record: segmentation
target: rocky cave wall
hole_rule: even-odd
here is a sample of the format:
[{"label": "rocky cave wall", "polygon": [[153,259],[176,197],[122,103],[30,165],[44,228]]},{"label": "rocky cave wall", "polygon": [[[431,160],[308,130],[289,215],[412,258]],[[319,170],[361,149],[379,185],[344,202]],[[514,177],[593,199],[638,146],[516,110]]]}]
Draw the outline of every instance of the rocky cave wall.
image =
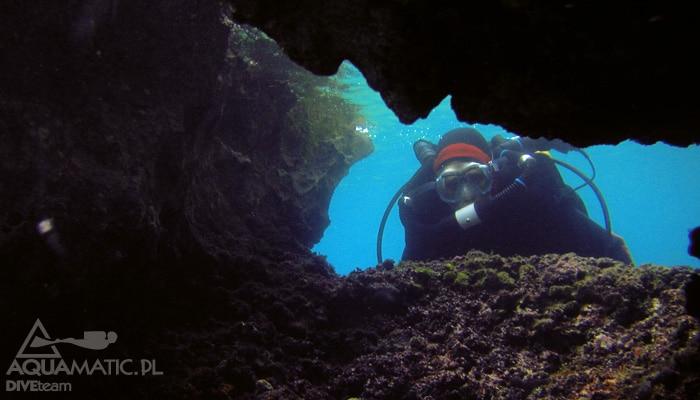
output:
[{"label": "rocky cave wall", "polygon": [[700,142],[697,123],[699,62],[693,51],[700,25],[690,3],[675,1],[558,1],[512,0],[451,2],[388,0],[335,0],[331,6],[323,0],[286,1],[282,4],[272,0],[229,0],[235,9],[234,18],[258,26],[276,40],[295,61],[317,74],[333,74],[343,59],[349,60],[361,70],[371,86],[380,92],[388,106],[406,123],[424,117],[447,95],[452,95],[452,106],[460,120],[472,123],[494,123],[520,135],[556,137],[581,146],[618,142],[631,138],[645,144],[661,140],[677,146]]},{"label": "rocky cave wall", "polygon": [[[117,330],[122,351],[157,352],[164,326],[183,328],[209,316],[221,299],[221,270],[227,270],[230,287],[239,274],[265,274],[262,260],[310,257],[309,248],[318,241],[329,222],[327,212],[332,192],[351,164],[373,151],[368,137],[355,131],[356,108],[341,100],[331,80],[317,77],[291,62],[271,40],[256,30],[232,23],[228,6],[216,1],[131,1],[89,0],[62,2],[4,2],[0,16],[0,69],[0,313],[5,319],[0,337],[3,346],[0,361],[5,367],[37,317],[59,337],[73,337],[73,328]],[[51,220],[52,227],[39,232],[40,222]],[[290,271],[305,265],[302,258]],[[320,271],[331,274],[327,264]]]},{"label": "rocky cave wall", "polygon": [[93,0],[28,5],[17,1],[3,6],[2,42],[3,72],[0,81],[2,160],[1,238],[3,258],[25,264],[47,262],[47,248],[35,230],[37,221],[51,217],[66,257],[98,264],[200,251],[210,255],[264,253],[268,251],[303,251],[319,240],[328,222],[327,210],[332,190],[353,162],[371,152],[371,142],[354,131],[354,108],[321,88],[330,81],[315,77],[290,62],[269,39],[224,17],[230,11],[215,1],[191,2],[150,2]]},{"label": "rocky cave wall", "polygon": [[[588,395],[616,399],[633,392],[641,398],[684,398],[698,391],[698,288],[700,280],[690,269],[633,268],[615,262],[562,255],[504,258],[475,253],[445,262],[386,264],[341,279],[322,258],[308,253],[328,222],[326,214],[331,191],[351,163],[371,151],[371,143],[354,132],[354,109],[333,95],[333,84],[296,68],[266,37],[226,19],[227,11],[216,1],[8,1],[2,5],[0,97],[0,306],[2,317],[0,365],[7,367],[37,317],[54,337],[74,337],[87,330],[117,331],[120,338],[100,355],[112,359],[153,358],[165,375],[146,377],[81,376],[68,378],[76,387],[70,398],[348,398],[442,398]],[[343,56],[334,34],[325,35],[325,16],[348,17],[342,26],[384,35],[417,11],[392,14],[398,6],[414,7],[422,2],[379,2],[367,27],[342,3],[308,12],[309,2],[283,2],[270,8],[290,15],[281,25],[291,29],[303,15],[319,24],[311,37],[308,25],[298,25],[298,39]],[[416,98],[382,88],[384,69],[379,61],[375,72],[360,59],[354,60],[406,121],[426,111],[440,98],[443,84],[414,63],[402,63],[420,77]],[[376,57],[397,57],[390,37],[365,36],[364,51]],[[61,354],[78,359],[95,355],[64,346]],[[37,222],[51,218],[54,227],[37,233]],[[503,2],[497,4],[527,7],[535,2]],[[310,68],[328,74],[336,65]],[[510,130],[525,129],[514,116]],[[277,23],[260,24],[273,35]],[[495,103],[485,103],[479,113],[495,107]],[[281,38],[295,59],[300,55]]]}]

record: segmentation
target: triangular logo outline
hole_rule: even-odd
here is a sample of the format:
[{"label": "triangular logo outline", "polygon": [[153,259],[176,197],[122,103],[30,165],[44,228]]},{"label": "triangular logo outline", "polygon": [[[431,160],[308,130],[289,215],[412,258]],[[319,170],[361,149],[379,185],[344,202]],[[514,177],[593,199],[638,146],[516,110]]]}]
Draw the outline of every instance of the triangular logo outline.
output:
[{"label": "triangular logo outline", "polygon": [[18,352],[15,358],[61,358],[61,356],[57,349],[55,345],[51,345],[51,349],[53,352],[53,354],[25,354],[26,347],[30,344],[31,341],[35,336],[36,331],[38,328],[45,339],[49,339],[51,338],[38,317],[33,326],[29,332]]}]

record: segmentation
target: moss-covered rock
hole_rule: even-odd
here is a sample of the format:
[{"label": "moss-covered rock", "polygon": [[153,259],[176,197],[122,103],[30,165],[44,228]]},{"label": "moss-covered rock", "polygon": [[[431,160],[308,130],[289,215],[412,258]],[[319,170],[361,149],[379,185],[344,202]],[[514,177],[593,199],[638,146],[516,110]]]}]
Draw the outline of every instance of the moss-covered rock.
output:
[{"label": "moss-covered rock", "polygon": [[[699,360],[700,324],[685,312],[680,281],[689,281],[693,275],[690,269],[637,269],[604,260],[577,257],[573,254],[506,258],[474,252],[445,262],[407,263],[380,279],[414,280],[416,269],[432,281],[419,298],[406,297],[409,307],[405,326],[397,329],[395,320],[383,322],[393,327],[386,345],[343,368],[344,374],[336,380],[338,394],[350,382],[370,382],[364,389],[363,396],[387,398],[415,395],[518,398],[587,398],[592,397],[625,398],[630,393],[642,393],[651,398],[686,398],[700,381],[700,373],[686,360]],[[429,351],[422,338],[438,338],[437,347]],[[640,308],[641,313],[630,312],[630,304]],[[589,290],[587,295],[578,292]]]}]

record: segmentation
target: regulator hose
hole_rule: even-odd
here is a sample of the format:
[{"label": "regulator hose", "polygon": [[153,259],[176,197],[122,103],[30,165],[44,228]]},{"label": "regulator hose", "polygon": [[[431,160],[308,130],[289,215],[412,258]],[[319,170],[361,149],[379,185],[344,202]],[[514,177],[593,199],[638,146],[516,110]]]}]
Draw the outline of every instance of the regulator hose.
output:
[{"label": "regulator hose", "polygon": [[553,162],[559,165],[568,169],[572,172],[580,177],[584,182],[590,186],[597,198],[601,206],[602,211],[605,223],[605,228],[609,235],[612,235],[612,231],[609,213],[607,205],[601,192],[595,183],[581,171],[572,165],[558,159],[550,158]]},{"label": "regulator hose", "polygon": [[[575,151],[576,151],[582,155],[588,162],[591,168],[592,172],[591,177],[590,175],[589,181],[593,181],[595,179],[596,175],[596,171],[595,166],[592,161],[590,157],[585,150],[576,148]],[[577,191],[582,188],[588,184],[588,182],[587,181],[582,184],[578,186],[573,191]]]},{"label": "regulator hose", "polygon": [[409,182],[400,187],[398,191],[392,197],[387,206],[382,217],[379,227],[376,244],[377,261],[379,265],[383,262],[382,253],[382,245],[384,229],[389,216],[394,204],[395,204],[410,182],[412,182],[418,175],[422,171],[420,167],[408,181]]}]

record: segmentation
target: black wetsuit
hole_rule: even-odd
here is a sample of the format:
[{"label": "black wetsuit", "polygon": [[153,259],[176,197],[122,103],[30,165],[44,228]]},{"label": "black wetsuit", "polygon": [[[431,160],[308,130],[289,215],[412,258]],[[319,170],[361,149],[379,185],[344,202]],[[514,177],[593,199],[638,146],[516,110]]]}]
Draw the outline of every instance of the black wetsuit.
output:
[{"label": "black wetsuit", "polygon": [[[417,174],[404,190],[410,201],[399,200],[399,214],[405,229],[405,248],[401,259],[418,260],[446,258],[464,254],[472,249],[504,255],[528,255],[573,252],[582,256],[608,257],[629,263],[633,262],[621,237],[612,235],[589,218],[584,205],[579,196],[564,183],[553,162],[546,155],[535,154],[536,163],[526,188],[498,205],[488,219],[466,230],[455,224],[438,224],[454,215],[454,209],[440,199],[435,190],[424,190],[434,178],[433,170],[426,168]],[[492,193],[497,193],[512,182],[517,175],[502,175],[494,183]]]}]

